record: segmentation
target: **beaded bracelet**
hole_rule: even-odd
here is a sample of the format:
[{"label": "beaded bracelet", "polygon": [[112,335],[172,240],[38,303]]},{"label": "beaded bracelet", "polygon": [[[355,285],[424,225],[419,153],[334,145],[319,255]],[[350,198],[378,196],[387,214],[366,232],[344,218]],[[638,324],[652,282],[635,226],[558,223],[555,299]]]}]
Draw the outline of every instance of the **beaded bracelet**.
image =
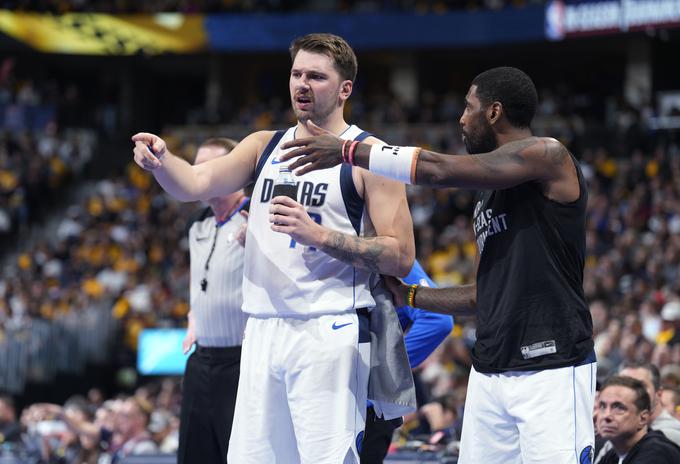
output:
[{"label": "beaded bracelet", "polygon": [[414,307],[416,291],[419,285],[413,284],[409,286],[407,297],[407,305],[410,307]]}]

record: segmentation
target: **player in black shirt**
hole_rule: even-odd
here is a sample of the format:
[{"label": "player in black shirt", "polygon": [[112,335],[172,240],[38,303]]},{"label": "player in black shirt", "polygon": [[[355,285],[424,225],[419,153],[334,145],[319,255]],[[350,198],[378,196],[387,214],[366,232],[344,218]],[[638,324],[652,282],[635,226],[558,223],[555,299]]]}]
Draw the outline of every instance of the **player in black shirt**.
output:
[{"label": "player in black shirt", "polygon": [[455,187],[481,190],[473,216],[478,248],[477,284],[448,288],[411,288],[392,282],[397,300],[406,300],[409,291],[414,306],[453,315],[475,315],[479,321],[464,417],[460,463],[586,463],[591,459],[594,436],[592,418],[596,368],[592,338],[592,322],[582,287],[584,262],[587,191],[578,163],[558,140],[533,136],[530,127],[538,102],[535,86],[527,75],[514,67],[493,68],[475,77],[468,92],[464,112],[460,120],[464,142],[470,155],[450,156],[412,147],[373,147],[361,143],[350,153],[344,152],[341,141],[314,128],[316,137],[292,141],[284,148],[299,147],[281,159],[300,157],[290,166],[298,175],[345,161],[404,182],[437,187]]}]

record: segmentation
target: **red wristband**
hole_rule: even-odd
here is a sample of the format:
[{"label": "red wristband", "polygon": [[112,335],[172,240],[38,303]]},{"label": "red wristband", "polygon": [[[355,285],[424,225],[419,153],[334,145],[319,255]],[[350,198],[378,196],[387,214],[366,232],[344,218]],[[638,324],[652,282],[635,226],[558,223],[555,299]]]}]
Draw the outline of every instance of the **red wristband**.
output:
[{"label": "red wristband", "polygon": [[348,152],[348,156],[349,162],[351,165],[355,165],[354,161],[354,157],[357,145],[359,144],[359,141],[353,141],[349,148]]},{"label": "red wristband", "polygon": [[349,141],[348,139],[345,139],[343,142],[341,149],[341,154],[342,162],[345,163],[349,163],[349,160],[345,152],[346,146]]}]

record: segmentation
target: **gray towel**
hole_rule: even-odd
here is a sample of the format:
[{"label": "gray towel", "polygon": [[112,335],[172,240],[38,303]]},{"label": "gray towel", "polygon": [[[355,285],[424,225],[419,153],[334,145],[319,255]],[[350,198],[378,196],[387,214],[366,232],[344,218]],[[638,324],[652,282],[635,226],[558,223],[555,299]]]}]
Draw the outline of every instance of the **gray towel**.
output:
[{"label": "gray towel", "polygon": [[416,402],[414,382],[405,346],[402,328],[392,300],[392,296],[384,283],[384,279],[374,277],[371,282],[372,293],[377,306],[371,311],[370,320],[371,352],[371,360],[368,389],[368,399],[372,402],[377,416],[388,420],[403,416],[416,410]]}]

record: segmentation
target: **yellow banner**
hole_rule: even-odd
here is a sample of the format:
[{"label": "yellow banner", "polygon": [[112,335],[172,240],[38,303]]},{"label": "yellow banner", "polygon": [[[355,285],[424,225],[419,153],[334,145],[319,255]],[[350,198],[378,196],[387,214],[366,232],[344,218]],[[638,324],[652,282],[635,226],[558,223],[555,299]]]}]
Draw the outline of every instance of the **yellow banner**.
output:
[{"label": "yellow banner", "polygon": [[0,10],[0,31],[42,52],[72,54],[101,55],[131,55],[135,54],[184,53],[202,50],[206,47],[207,42],[202,15],[185,15],[177,13],[165,13],[154,15],[127,15],[115,16],[104,14],[75,13],[62,15],[56,15],[33,13],[23,13]]}]

